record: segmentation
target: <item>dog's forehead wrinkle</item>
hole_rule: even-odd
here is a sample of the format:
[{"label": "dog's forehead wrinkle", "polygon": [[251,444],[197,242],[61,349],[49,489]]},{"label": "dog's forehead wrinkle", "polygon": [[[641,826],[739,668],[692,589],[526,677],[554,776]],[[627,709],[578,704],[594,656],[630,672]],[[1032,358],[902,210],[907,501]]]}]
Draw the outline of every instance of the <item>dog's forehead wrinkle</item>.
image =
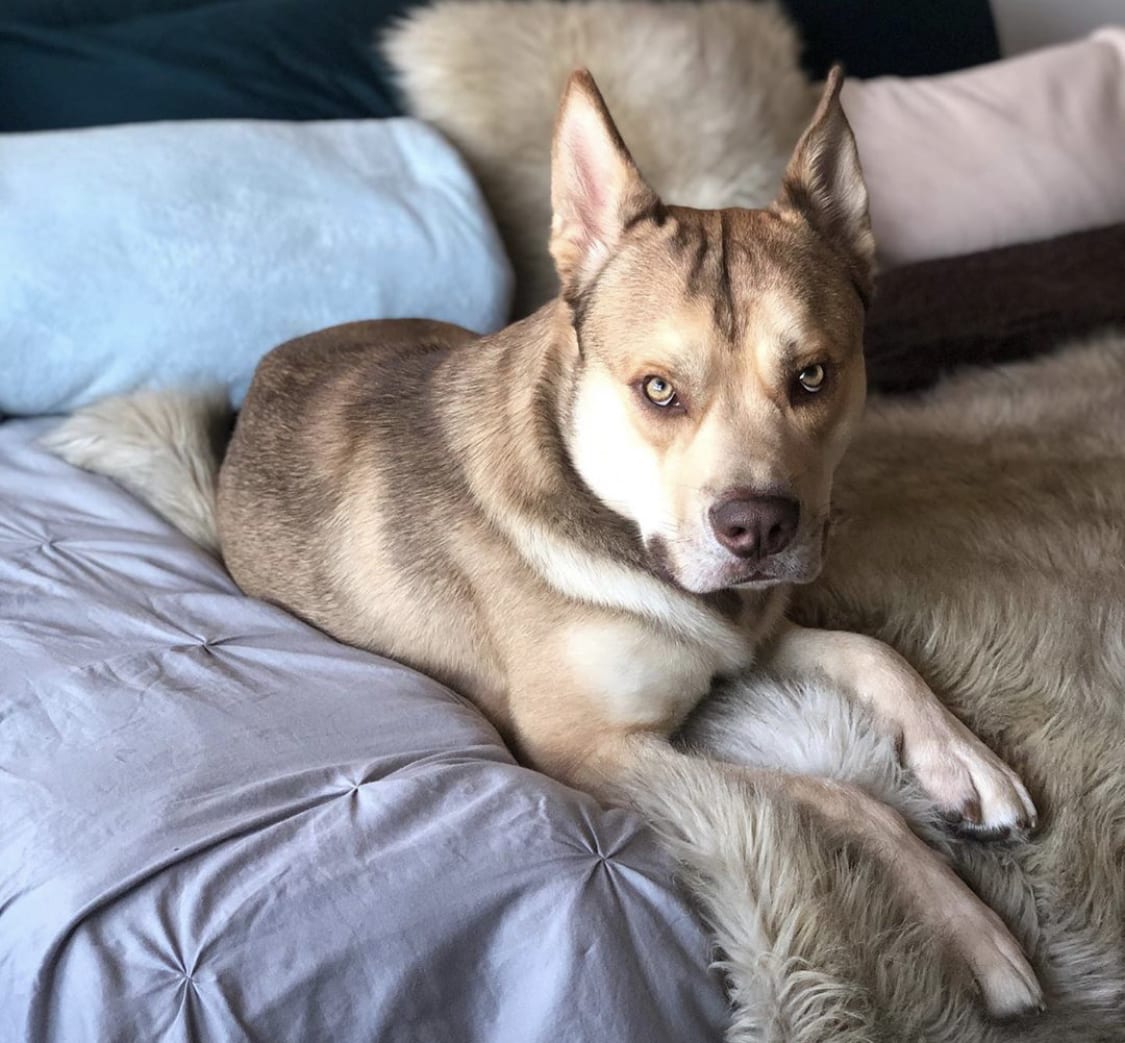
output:
[{"label": "dog's forehead wrinkle", "polygon": [[703,284],[710,247],[706,236],[697,232],[695,236],[686,238],[684,249],[685,254],[690,252],[690,261],[686,274],[686,285],[688,294],[698,295],[703,292]]},{"label": "dog's forehead wrinkle", "polygon": [[734,247],[731,241],[733,223],[728,217],[726,211],[717,211],[719,220],[717,250],[717,261],[718,271],[714,310],[715,324],[728,345],[733,347],[736,342],[737,313],[731,275],[731,266],[734,262]]},{"label": "dog's forehead wrinkle", "polygon": [[663,248],[662,266],[674,280],[680,290],[668,305],[672,311],[703,302],[707,308],[708,340],[716,337],[729,345],[737,339],[736,330],[740,324],[731,265],[737,263],[741,267],[741,261],[735,257],[739,245],[734,241],[734,224],[725,211],[698,211],[681,208],[675,211],[669,223],[671,227],[668,239],[659,245]]},{"label": "dog's forehead wrinkle", "polygon": [[754,324],[762,300],[770,296],[798,294],[808,278],[803,270],[798,273],[799,259],[779,250],[771,235],[771,220],[768,212],[734,209],[714,212],[710,233],[712,264],[709,283],[705,288],[713,302],[715,327],[718,334],[732,350],[739,350],[744,346],[748,332]]}]

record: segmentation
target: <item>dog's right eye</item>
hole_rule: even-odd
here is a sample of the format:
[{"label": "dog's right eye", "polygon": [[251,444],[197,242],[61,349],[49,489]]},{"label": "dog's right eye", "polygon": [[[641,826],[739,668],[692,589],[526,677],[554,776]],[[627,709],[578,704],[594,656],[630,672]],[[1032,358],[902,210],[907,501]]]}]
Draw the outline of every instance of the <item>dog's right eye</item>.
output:
[{"label": "dog's right eye", "polygon": [[668,407],[676,404],[676,392],[672,385],[662,377],[656,376],[647,376],[644,381],[642,386],[645,397],[654,404],[660,407]]}]

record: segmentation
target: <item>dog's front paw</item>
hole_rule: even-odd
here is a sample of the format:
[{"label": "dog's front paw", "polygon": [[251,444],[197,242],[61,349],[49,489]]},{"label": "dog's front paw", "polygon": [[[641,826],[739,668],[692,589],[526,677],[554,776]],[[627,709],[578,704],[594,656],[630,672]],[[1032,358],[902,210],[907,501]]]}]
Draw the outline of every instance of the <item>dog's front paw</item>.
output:
[{"label": "dog's front paw", "polygon": [[998,838],[1035,829],[1038,819],[1036,808],[1019,776],[957,720],[950,715],[945,721],[903,736],[902,759],[924,789],[934,800],[942,814],[957,830],[976,836]]},{"label": "dog's front paw", "polygon": [[957,925],[955,942],[965,955],[976,980],[987,1010],[996,1018],[1017,1017],[1044,1009],[1044,995],[1036,976],[1021,948],[996,915],[987,909],[975,914]]}]

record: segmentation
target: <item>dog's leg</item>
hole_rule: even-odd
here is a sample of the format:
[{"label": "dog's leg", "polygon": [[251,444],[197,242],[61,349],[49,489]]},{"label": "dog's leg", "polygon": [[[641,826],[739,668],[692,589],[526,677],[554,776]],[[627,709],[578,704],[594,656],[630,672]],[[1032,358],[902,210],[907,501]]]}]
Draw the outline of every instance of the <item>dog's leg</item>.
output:
[{"label": "dog's leg", "polygon": [[819,674],[870,707],[878,719],[891,730],[901,749],[902,760],[947,818],[969,833],[999,835],[1036,826],[1037,811],[1020,778],[944,707],[918,673],[894,650],[876,639],[852,633],[817,630],[786,624],[773,643],[767,665],[784,678]]},{"label": "dog's leg", "polygon": [[[836,838],[857,841],[881,861],[905,902],[969,964],[990,1013],[1010,1017],[1042,1006],[1042,991],[1021,949],[997,915],[982,903],[937,855],[916,836],[898,813],[853,786],[828,780],[718,762],[677,751],[662,737],[653,733],[616,731],[607,721],[598,728],[588,715],[570,731],[566,742],[557,748],[559,732],[555,730],[541,742],[524,732],[525,747],[538,767],[607,801],[630,804],[676,840],[676,853],[708,877],[725,864],[740,865],[739,858],[723,853],[743,851],[749,842],[744,829],[754,797],[792,801],[809,811],[825,831]],[[740,885],[728,885],[723,879],[713,881],[711,911],[721,932],[724,908],[734,909],[747,898]]]}]

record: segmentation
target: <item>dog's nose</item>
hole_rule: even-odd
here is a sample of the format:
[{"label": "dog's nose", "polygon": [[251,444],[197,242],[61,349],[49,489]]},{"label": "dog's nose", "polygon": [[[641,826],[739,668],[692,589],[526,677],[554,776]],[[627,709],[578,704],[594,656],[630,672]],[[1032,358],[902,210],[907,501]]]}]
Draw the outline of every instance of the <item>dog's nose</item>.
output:
[{"label": "dog's nose", "polygon": [[710,522],[717,538],[722,545],[739,557],[764,559],[781,551],[790,544],[797,530],[800,506],[795,500],[778,496],[735,496],[717,503],[710,509]]}]

